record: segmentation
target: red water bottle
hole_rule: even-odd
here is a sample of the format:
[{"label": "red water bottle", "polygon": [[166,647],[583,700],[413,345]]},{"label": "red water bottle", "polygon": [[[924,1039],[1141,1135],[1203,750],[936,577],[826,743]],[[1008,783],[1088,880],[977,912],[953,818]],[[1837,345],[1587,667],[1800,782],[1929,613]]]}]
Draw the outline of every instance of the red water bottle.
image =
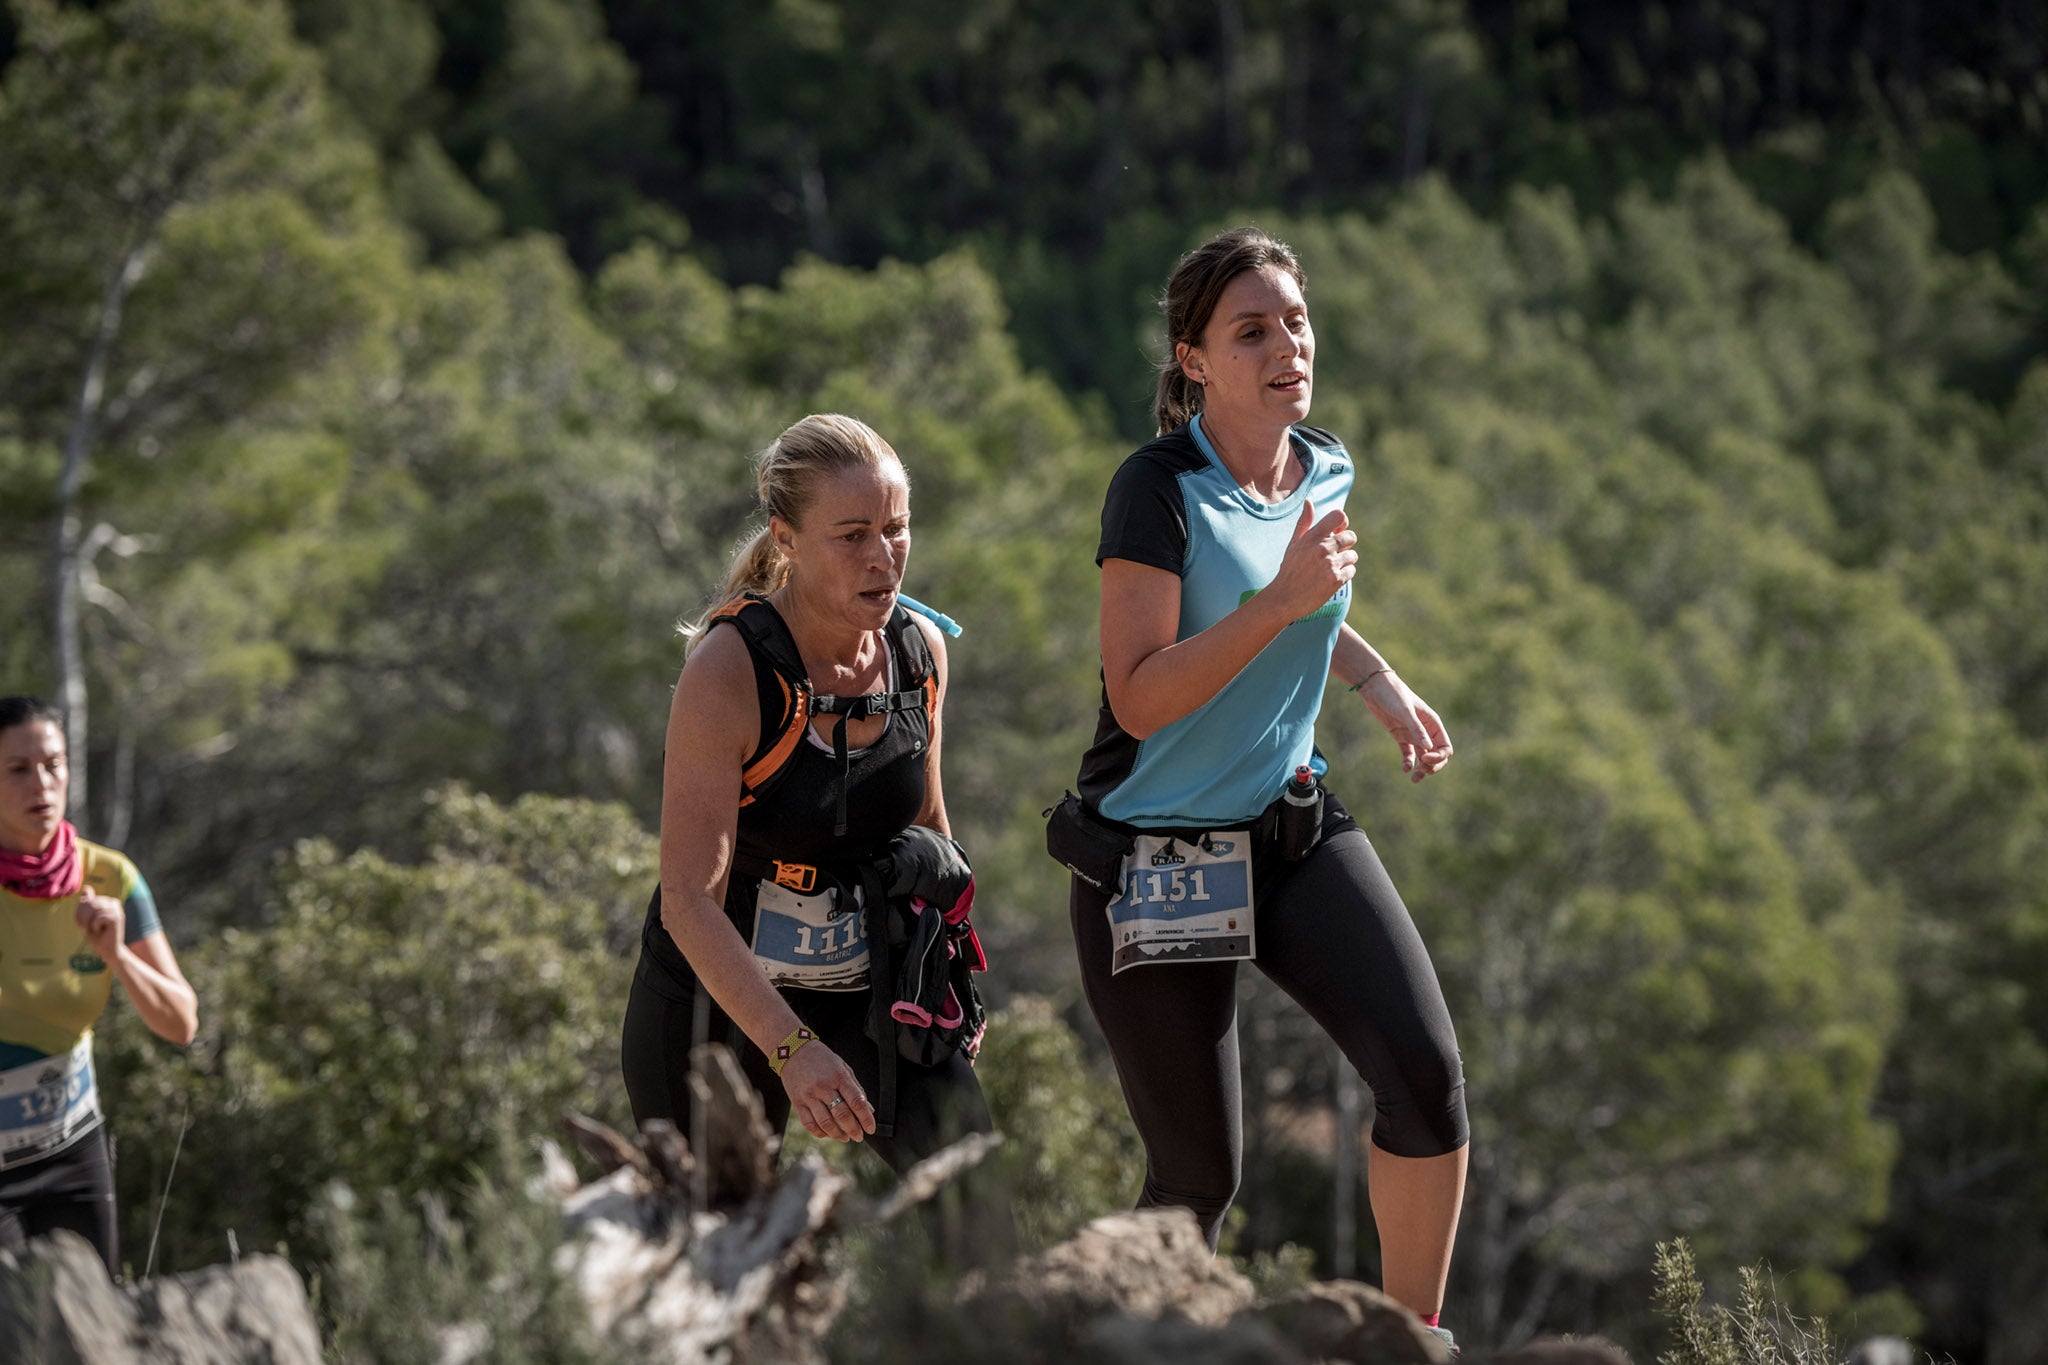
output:
[{"label": "red water bottle", "polygon": [[1308,854],[1319,840],[1322,820],[1322,794],[1313,770],[1305,764],[1298,767],[1283,789],[1278,819],[1277,840],[1281,858],[1288,862],[1298,862]]}]

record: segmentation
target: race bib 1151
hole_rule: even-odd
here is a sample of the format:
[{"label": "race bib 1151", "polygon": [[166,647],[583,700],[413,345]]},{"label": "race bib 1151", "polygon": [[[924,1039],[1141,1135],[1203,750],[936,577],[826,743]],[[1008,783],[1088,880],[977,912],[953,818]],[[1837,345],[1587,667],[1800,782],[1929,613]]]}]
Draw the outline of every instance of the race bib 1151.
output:
[{"label": "race bib 1151", "polygon": [[1112,974],[1140,964],[1253,958],[1255,949],[1250,839],[1248,830],[1215,831],[1199,841],[1140,834],[1124,862],[1119,893],[1107,906],[1112,942]]}]

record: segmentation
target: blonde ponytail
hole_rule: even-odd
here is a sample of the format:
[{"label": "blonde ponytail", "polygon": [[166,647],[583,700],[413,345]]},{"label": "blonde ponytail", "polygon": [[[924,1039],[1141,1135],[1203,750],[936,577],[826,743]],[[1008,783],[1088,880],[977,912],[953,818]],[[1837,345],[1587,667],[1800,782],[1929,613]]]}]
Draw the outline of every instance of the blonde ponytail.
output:
[{"label": "blonde ponytail", "polygon": [[769,527],[764,524],[739,544],[721,586],[703,612],[680,626],[680,631],[693,647],[700,641],[711,614],[728,602],[746,593],[768,594],[779,588],[788,577],[789,565],[774,541]]}]

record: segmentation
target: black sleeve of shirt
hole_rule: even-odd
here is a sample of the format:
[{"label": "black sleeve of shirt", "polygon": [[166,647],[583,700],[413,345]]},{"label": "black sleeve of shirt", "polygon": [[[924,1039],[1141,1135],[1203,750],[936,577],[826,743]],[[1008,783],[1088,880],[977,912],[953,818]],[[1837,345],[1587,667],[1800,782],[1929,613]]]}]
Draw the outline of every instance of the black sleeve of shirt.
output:
[{"label": "black sleeve of shirt", "polygon": [[1189,537],[1182,494],[1175,472],[1159,460],[1141,452],[1126,460],[1112,479],[1102,512],[1102,532],[1096,558],[1098,565],[1110,558],[1129,560],[1181,575]]}]

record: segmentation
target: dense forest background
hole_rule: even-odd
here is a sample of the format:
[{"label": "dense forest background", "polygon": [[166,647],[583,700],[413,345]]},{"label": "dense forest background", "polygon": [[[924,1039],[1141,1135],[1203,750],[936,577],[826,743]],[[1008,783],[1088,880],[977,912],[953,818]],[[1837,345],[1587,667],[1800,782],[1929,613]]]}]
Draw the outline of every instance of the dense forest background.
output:
[{"label": "dense forest background", "polygon": [[[1965,1364],[2038,1360],[2048,1325],[2048,346],[2048,12],[2020,2],[1490,0],[657,4],[656,0],[9,0],[0,36],[0,685],[71,705],[80,829],[130,852],[150,878],[202,1003],[201,1041],[173,1055],[118,1008],[101,1032],[129,1258],[140,1269],[175,1150],[156,1264],[177,1268],[277,1244],[336,1291],[333,1180],[405,1201],[457,1199],[499,1146],[546,1130],[563,1103],[623,1121],[615,1035],[647,887],[676,619],[699,608],[750,512],[746,456],[807,410],[855,412],[894,441],[914,476],[917,541],[906,587],[964,622],[949,705],[948,798],[979,872],[1002,1020],[987,1067],[1029,1233],[1048,1238],[1132,1197],[1138,1158],[1079,996],[1038,814],[1070,781],[1095,709],[1093,521],[1109,471],[1146,429],[1159,288],[1176,255],[1222,224],[1255,219],[1300,249],[1319,340],[1316,416],[1360,456],[1358,625],[1446,717],[1460,756],[1443,778],[1407,788],[1390,744],[1340,692],[1327,703],[1322,743],[1429,938],[1458,1020],[1474,1105],[1474,1170],[1447,1321],[1482,1346],[1546,1331],[1605,1331],[1646,1352],[1651,1246],[1683,1233],[1724,1293],[1738,1264],[1769,1260],[1796,1304],[1857,1334],[1898,1329]],[[1251,973],[1243,989],[1250,1155],[1232,1248],[1371,1274],[1370,1218],[1346,1184],[1330,1048]],[[1365,1245],[1346,1246],[1332,1202],[1348,1192]]]}]

